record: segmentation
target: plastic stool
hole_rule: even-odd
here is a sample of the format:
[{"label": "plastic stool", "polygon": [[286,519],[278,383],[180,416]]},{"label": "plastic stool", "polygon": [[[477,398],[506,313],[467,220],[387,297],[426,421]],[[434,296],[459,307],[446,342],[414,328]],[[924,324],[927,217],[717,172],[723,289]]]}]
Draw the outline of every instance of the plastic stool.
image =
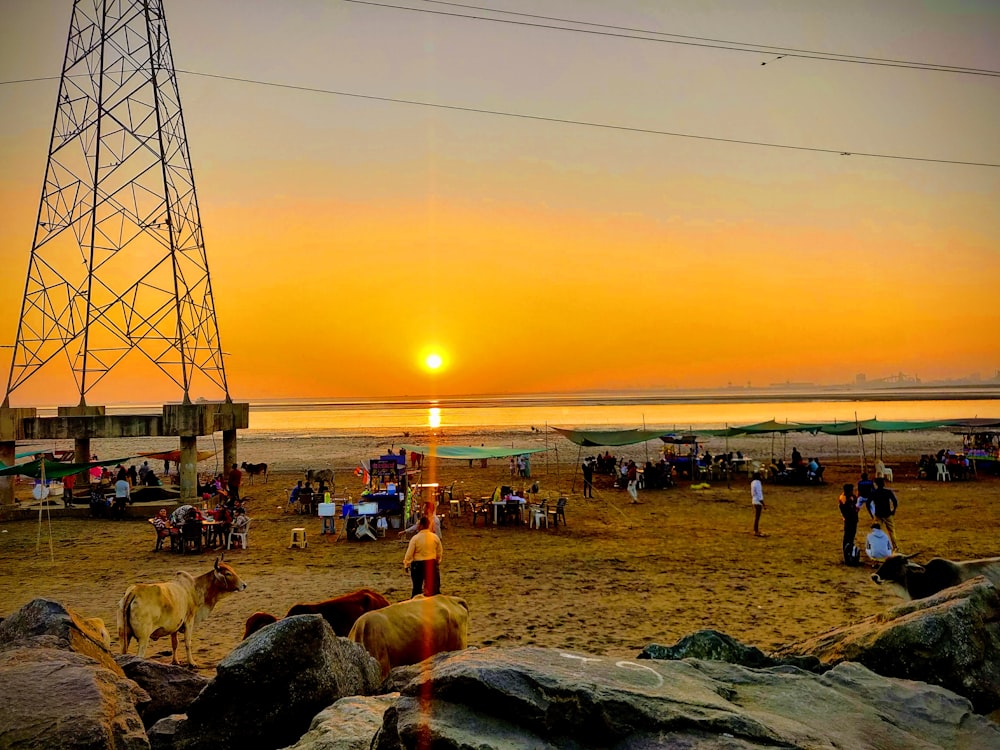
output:
[{"label": "plastic stool", "polygon": [[291,531],[291,540],[289,548],[297,547],[303,549],[307,548],[306,533],[305,528],[293,528]]}]

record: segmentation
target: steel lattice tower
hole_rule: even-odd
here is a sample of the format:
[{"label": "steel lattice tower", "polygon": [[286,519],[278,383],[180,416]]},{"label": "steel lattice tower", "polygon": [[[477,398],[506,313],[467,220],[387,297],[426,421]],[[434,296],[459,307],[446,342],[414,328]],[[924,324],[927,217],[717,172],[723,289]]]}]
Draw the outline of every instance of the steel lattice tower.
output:
[{"label": "steel lattice tower", "polygon": [[137,355],[146,357],[182,389],[184,403],[189,403],[192,386],[209,388],[212,396],[229,395],[192,169],[162,0],[75,0],[73,9],[16,342],[4,403],[7,407],[11,393],[53,360],[66,356],[84,406],[87,394],[122,361]]}]

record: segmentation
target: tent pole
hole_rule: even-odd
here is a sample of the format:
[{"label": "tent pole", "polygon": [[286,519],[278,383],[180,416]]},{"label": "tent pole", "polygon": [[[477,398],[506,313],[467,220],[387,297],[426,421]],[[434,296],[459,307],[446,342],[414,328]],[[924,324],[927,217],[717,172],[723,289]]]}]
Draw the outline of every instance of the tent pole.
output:
[{"label": "tent pole", "polygon": [[580,458],[582,454],[582,449],[583,445],[581,444],[578,450],[578,457],[576,463],[577,465],[573,472],[572,476],[571,487],[571,493],[575,492],[575,484],[576,474],[577,470],[583,471],[581,465]]}]

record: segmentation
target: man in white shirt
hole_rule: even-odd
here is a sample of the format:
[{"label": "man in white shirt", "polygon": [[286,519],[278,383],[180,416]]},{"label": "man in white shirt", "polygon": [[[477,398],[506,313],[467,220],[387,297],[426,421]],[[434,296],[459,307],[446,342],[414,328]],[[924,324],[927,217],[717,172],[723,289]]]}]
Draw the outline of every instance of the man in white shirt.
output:
[{"label": "man in white shirt", "polygon": [[115,498],[112,512],[112,516],[119,519],[124,518],[124,514],[125,508],[130,499],[130,487],[126,478],[119,478],[115,484]]},{"label": "man in white shirt", "polygon": [[870,559],[880,561],[885,559],[893,554],[893,547],[889,538],[881,528],[880,523],[876,523],[871,526],[871,531],[867,537],[866,546],[866,554]]},{"label": "man in white shirt", "polygon": [[750,487],[751,491],[751,498],[754,511],[754,527],[753,531],[755,536],[763,536],[759,530],[759,522],[762,510],[764,509],[764,500],[761,476],[760,472],[754,472]]},{"label": "man in white shirt", "polygon": [[405,570],[411,574],[412,588],[411,598],[420,594],[428,596],[440,594],[440,563],[442,558],[443,548],[439,537],[430,530],[431,520],[425,515],[418,520],[419,531],[410,541],[403,562]]}]

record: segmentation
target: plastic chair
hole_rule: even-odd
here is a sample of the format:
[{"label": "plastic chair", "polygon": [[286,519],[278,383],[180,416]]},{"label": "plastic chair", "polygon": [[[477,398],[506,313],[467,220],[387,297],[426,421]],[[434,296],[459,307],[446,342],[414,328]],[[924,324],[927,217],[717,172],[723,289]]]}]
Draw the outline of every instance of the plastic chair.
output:
[{"label": "plastic chair", "polygon": [[936,463],[937,470],[936,481],[951,481],[950,473],[945,463]]},{"label": "plastic chair", "polygon": [[538,505],[533,505],[529,510],[529,528],[541,528],[543,523],[547,529],[549,528],[548,517],[548,510],[547,503],[544,502]]},{"label": "plastic chair", "polygon": [[564,525],[566,525],[565,507],[568,501],[566,497],[560,497],[555,508],[549,509],[548,514],[550,518],[554,523],[555,526],[558,527],[560,517]]},{"label": "plastic chair", "polygon": [[885,465],[880,459],[875,464],[875,477],[882,477],[887,481],[891,483],[893,480],[893,470]]},{"label": "plastic chair", "polygon": [[201,521],[189,520],[183,524],[181,532],[181,548],[182,552],[194,551],[201,552],[202,550],[203,531]]},{"label": "plastic chair", "polygon": [[227,541],[226,548],[231,549],[233,537],[236,537],[240,543],[242,549],[248,549],[248,531],[252,522],[251,519],[247,519],[246,525],[240,530],[236,530],[235,527],[231,527],[227,535]]}]

